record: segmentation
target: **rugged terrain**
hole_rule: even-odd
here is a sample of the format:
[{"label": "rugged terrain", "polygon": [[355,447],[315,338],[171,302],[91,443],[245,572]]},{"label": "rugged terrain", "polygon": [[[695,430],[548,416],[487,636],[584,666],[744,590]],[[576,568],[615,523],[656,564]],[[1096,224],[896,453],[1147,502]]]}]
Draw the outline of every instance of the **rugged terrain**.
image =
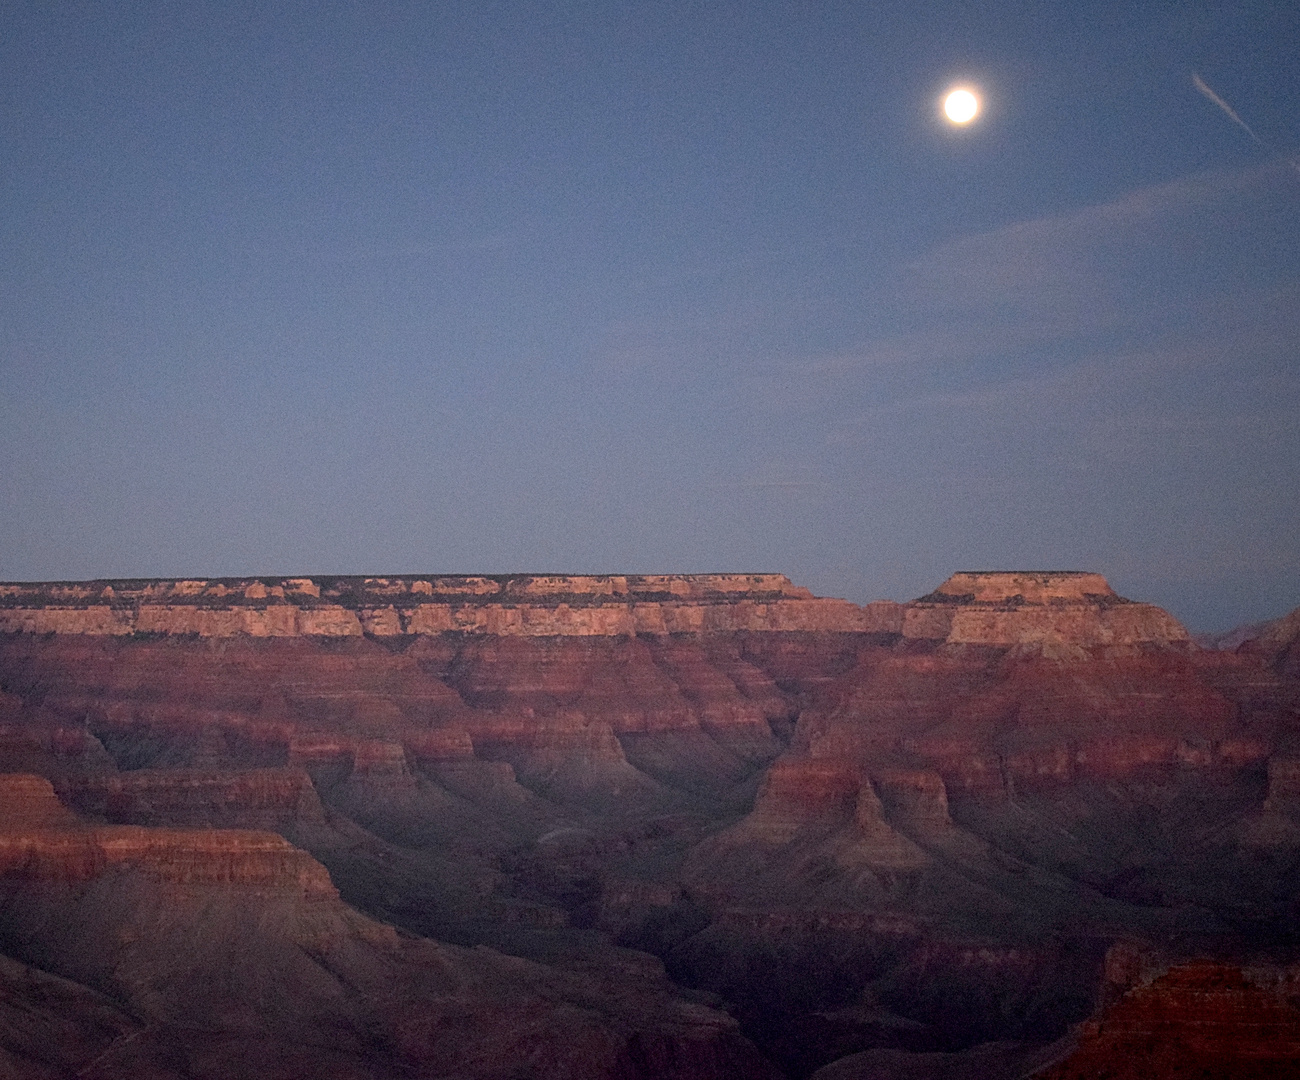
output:
[{"label": "rugged terrain", "polygon": [[1202,648],[1163,610],[1121,598],[1095,573],[958,573],[923,599],[862,605],[814,597],[779,575],[426,577],[0,584],[0,1077],[392,1076],[397,1077],[927,1077],[1115,1074],[1184,1075],[1193,1061],[1227,1075],[1282,1075],[1299,1053],[1300,616],[1260,626],[1231,648]]}]

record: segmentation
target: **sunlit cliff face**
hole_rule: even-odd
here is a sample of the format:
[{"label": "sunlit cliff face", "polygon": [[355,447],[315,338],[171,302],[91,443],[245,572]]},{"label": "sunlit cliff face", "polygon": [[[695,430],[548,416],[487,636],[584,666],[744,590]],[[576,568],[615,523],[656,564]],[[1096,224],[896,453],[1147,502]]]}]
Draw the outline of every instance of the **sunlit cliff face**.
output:
[{"label": "sunlit cliff face", "polygon": [[854,633],[901,633],[904,637],[1007,644],[1037,641],[1068,625],[1074,644],[1186,640],[1186,631],[1163,611],[1119,598],[1101,575],[1082,572],[964,572],[953,575],[934,592],[908,605],[883,600],[863,606],[816,596],[780,575],[547,576],[288,580],[84,583],[36,587],[0,584],[0,631],[110,635],[148,633],[210,637],[392,637],[471,633],[524,637],[654,635],[685,633],[818,631]]}]

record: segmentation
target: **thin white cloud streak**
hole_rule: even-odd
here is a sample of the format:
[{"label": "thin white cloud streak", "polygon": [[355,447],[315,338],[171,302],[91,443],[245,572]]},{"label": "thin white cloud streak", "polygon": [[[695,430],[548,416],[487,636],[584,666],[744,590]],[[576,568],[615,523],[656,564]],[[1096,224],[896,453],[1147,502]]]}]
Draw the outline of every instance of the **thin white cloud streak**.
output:
[{"label": "thin white cloud streak", "polygon": [[1204,82],[1197,73],[1193,73],[1192,78],[1193,83],[1197,90],[1218,107],[1239,126],[1259,145],[1263,145],[1262,141],[1244,120],[1237,114],[1235,110]]},{"label": "thin white cloud streak", "polygon": [[[1195,88],[1222,110],[1225,114],[1245,131],[1255,143],[1268,150],[1267,145],[1243,119],[1216,93],[1194,72],[1192,78]],[[1279,153],[1278,158],[1286,162],[1296,173],[1300,175],[1300,160]]]}]

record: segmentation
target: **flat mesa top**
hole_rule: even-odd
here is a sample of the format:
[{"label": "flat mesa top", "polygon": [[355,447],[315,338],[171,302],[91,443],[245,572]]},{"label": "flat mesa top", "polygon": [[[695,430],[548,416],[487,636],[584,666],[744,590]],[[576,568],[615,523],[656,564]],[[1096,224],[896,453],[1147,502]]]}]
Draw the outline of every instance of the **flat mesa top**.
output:
[{"label": "flat mesa top", "polygon": [[1083,572],[971,571],[954,574],[934,592],[906,605],[887,600],[864,605],[816,596],[779,574],[667,575],[520,575],[505,577],[417,577],[241,579],[0,584],[0,634],[176,635],[203,638],[253,637],[394,637],[453,633],[535,637],[608,636],[790,631],[882,634],[959,644],[1029,645],[1068,640],[1079,646],[1185,641],[1188,634],[1165,611],[1119,598],[1100,574]]},{"label": "flat mesa top", "polygon": [[0,606],[25,604],[174,604],[202,606],[249,603],[335,604],[350,607],[374,604],[466,601],[556,604],[570,598],[595,603],[653,599],[707,600],[720,601],[753,597],[811,599],[809,590],[793,585],[785,575],[768,573],[617,575],[520,574],[510,575],[429,575],[273,577],[194,579],[106,579],[91,581],[0,583]]},{"label": "flat mesa top", "polygon": [[1084,602],[1101,598],[1119,599],[1102,574],[1085,571],[964,571],[953,574],[931,595],[937,598],[949,597],[967,599],[979,603],[997,603],[1018,600],[1023,603],[1034,604],[1069,601]]}]

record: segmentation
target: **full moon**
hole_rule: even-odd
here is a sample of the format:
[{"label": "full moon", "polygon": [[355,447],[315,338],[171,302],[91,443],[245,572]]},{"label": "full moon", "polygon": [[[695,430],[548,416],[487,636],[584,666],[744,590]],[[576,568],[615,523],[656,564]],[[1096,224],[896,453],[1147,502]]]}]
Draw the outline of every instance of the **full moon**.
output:
[{"label": "full moon", "polygon": [[943,108],[946,115],[950,121],[956,124],[965,124],[974,119],[979,110],[979,102],[975,95],[968,90],[958,89],[948,94],[944,101]]}]

